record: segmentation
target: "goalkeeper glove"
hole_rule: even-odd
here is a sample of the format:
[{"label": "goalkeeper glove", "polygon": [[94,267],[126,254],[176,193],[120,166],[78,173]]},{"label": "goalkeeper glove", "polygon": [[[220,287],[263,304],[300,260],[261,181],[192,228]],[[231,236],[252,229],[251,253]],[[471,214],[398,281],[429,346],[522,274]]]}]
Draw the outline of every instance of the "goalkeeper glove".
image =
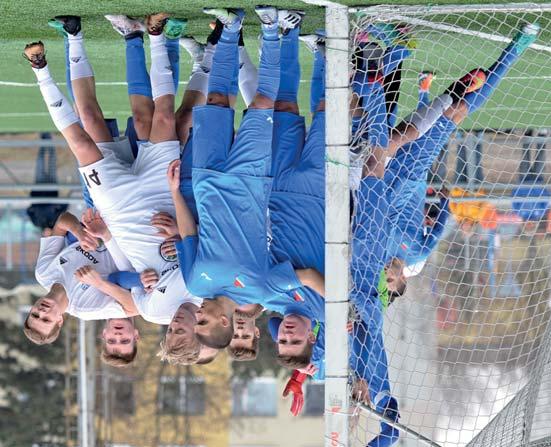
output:
[{"label": "goalkeeper glove", "polygon": [[292,375],[287,384],[283,392],[283,397],[287,397],[291,391],[293,394],[293,400],[290,411],[294,416],[298,416],[303,408],[304,402],[304,397],[302,387],[302,385],[308,376],[308,375],[297,370],[294,370]]}]

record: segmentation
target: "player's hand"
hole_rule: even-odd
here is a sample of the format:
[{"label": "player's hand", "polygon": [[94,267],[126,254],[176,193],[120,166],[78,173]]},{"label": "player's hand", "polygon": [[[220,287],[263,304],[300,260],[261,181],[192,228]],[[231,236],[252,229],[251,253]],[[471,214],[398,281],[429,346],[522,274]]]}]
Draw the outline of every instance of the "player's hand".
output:
[{"label": "player's hand", "polygon": [[85,231],[85,227],[81,227],[77,229],[74,235],[78,240],[82,248],[86,251],[92,251],[96,250],[98,246],[98,242],[96,238]]},{"label": "player's hand", "polygon": [[283,392],[283,397],[287,397],[289,393],[293,393],[293,401],[290,409],[291,413],[295,416],[299,415],[303,407],[304,403],[304,397],[302,387],[302,385],[308,376],[308,375],[301,372],[295,369],[285,388]]},{"label": "player's hand", "polygon": [[76,270],[74,274],[78,281],[85,284],[98,288],[100,287],[104,280],[102,278],[99,273],[90,266],[84,266]]},{"label": "player's hand", "polygon": [[110,240],[111,234],[108,229],[99,212],[97,211],[93,211],[90,207],[82,214],[81,220],[85,228],[86,233],[96,238],[101,238],[105,242]]},{"label": "player's hand", "polygon": [[158,283],[159,277],[157,273],[154,269],[145,269],[140,275],[140,279],[144,288],[144,290],[148,293],[152,291],[156,284]]},{"label": "player's hand", "polygon": [[42,237],[49,237],[53,235],[53,230],[50,228],[44,228],[42,232]]},{"label": "player's hand", "polygon": [[181,239],[177,236],[176,236],[165,240],[161,245],[160,247],[161,253],[165,258],[169,258],[169,259],[174,257],[177,256],[177,251],[175,246],[175,242]]},{"label": "player's hand", "polygon": [[169,186],[169,189],[173,192],[179,191],[180,183],[180,167],[181,163],[178,159],[172,161],[168,167],[167,178]]},{"label": "player's hand", "polygon": [[174,218],[169,214],[165,212],[159,212],[152,217],[151,221],[151,225],[158,229],[158,234],[166,239],[168,239],[178,235],[179,233],[177,224]]}]

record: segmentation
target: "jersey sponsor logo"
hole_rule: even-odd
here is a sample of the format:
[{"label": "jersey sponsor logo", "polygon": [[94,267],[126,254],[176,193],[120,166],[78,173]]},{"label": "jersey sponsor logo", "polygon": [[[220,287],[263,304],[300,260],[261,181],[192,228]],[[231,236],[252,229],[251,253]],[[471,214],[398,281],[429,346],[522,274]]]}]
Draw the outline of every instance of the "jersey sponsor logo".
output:
[{"label": "jersey sponsor logo", "polygon": [[176,264],[162,271],[160,276],[162,277],[167,273],[175,270],[179,268],[179,264]]},{"label": "jersey sponsor logo", "polygon": [[68,262],[67,259],[66,259],[62,257],[60,257],[59,260],[60,265],[63,265]]},{"label": "jersey sponsor logo", "polygon": [[54,108],[58,108],[62,106],[63,102],[63,99],[59,99],[61,100],[55,102],[51,104],[50,103],[50,107]]},{"label": "jersey sponsor logo", "polygon": [[234,284],[235,287],[241,288],[245,288],[245,284],[241,281],[239,277],[236,277],[233,284]]},{"label": "jersey sponsor logo", "polygon": [[298,302],[303,302],[305,301],[303,296],[297,291],[295,291],[293,295],[295,301]]},{"label": "jersey sponsor logo", "polygon": [[161,287],[157,288],[157,291],[162,292],[160,293],[164,294],[166,290],[166,286]]},{"label": "jersey sponsor logo", "polygon": [[93,255],[83,249],[82,249],[80,245],[79,244],[76,248],[75,246],[76,251],[80,253],[88,259],[94,263],[92,264],[98,264],[99,262]]},{"label": "jersey sponsor logo", "polygon": [[212,281],[212,277],[211,279],[208,274],[204,272],[202,272],[200,276],[205,279],[209,281]]}]

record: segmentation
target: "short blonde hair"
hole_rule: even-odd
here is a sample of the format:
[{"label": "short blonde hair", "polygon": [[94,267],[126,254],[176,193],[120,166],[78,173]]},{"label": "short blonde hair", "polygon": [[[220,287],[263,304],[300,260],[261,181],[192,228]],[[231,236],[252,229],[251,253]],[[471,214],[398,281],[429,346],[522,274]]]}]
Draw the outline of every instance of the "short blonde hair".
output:
[{"label": "short blonde hair", "polygon": [[190,343],[181,343],[180,345],[172,346],[168,344],[165,336],[160,343],[160,350],[157,355],[163,361],[176,365],[188,365],[197,363],[200,353],[201,344],[195,335],[193,336]]},{"label": "short blonde hair", "polygon": [[277,363],[282,366],[288,369],[297,369],[306,368],[310,363],[311,358],[313,349],[313,345],[309,343],[306,343],[306,346],[300,354],[291,356],[291,355],[277,355]]},{"label": "short blonde hair", "polygon": [[253,337],[252,348],[246,348],[242,347],[236,348],[232,347],[231,344],[227,347],[227,351],[229,355],[233,360],[240,361],[250,361],[256,359],[258,354],[259,341],[259,337]]},{"label": "short blonde hair", "polygon": [[29,340],[38,345],[50,344],[54,342],[59,336],[62,327],[64,322],[64,316],[61,324],[56,324],[50,333],[46,335],[43,334],[29,325],[29,314],[25,320],[23,328],[23,331],[25,335]]},{"label": "short blonde hair", "polygon": [[116,353],[116,352],[111,353],[107,351],[105,343],[102,345],[101,354],[101,358],[102,362],[110,366],[118,368],[125,367],[129,366],[135,359],[137,352],[137,341],[135,341],[134,348],[131,353],[127,354]]}]

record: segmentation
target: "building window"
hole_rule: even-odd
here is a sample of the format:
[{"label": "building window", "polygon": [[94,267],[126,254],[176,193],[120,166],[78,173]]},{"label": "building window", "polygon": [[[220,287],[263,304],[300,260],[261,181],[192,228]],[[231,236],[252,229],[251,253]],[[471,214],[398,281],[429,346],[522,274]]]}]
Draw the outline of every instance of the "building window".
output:
[{"label": "building window", "polygon": [[324,398],[324,382],[319,382],[313,381],[306,384],[305,397],[305,403],[303,415],[308,416],[320,416],[324,414],[324,409],[325,405]]},{"label": "building window", "polygon": [[250,380],[246,382],[236,381],[232,384],[232,414],[235,416],[245,416],[266,417],[277,416],[277,386],[275,378],[269,378],[261,377]]},{"label": "building window", "polygon": [[129,416],[134,415],[135,409],[135,402],[133,390],[133,382],[122,380],[112,380],[111,387],[113,411],[114,416]]},{"label": "building window", "polygon": [[188,377],[162,376],[159,391],[159,408],[162,413],[169,414],[203,415],[205,412],[205,385],[203,377]]}]

